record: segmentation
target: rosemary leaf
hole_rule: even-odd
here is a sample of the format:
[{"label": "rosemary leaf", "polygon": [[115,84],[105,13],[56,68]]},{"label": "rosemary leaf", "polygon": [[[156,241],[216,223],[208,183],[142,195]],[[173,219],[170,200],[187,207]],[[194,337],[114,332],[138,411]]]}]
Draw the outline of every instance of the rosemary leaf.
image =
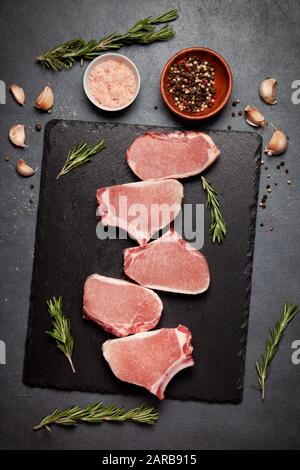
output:
[{"label": "rosemary leaf", "polygon": [[220,245],[224,241],[227,234],[227,227],[220,210],[220,204],[218,198],[218,194],[210,183],[201,175],[203,189],[206,193],[207,197],[206,207],[210,208],[211,214],[211,225],[209,230],[209,234],[212,235],[212,240],[214,244],[217,241]]},{"label": "rosemary leaf", "polygon": [[270,371],[271,364],[278,350],[278,348],[284,332],[290,322],[294,317],[298,310],[298,306],[292,303],[286,302],[283,307],[280,319],[277,322],[274,327],[269,329],[269,337],[265,345],[265,350],[261,357],[261,361],[256,362],[256,370],[258,378],[258,387],[261,393],[262,402],[265,398],[265,383]]},{"label": "rosemary leaf", "polygon": [[89,162],[93,156],[97,154],[102,151],[105,147],[105,141],[103,140],[97,144],[93,147],[89,147],[84,141],[71,150],[69,152],[68,156],[64,165],[62,169],[57,176],[57,180],[61,176],[68,173],[74,169],[79,167]]},{"label": "rosemary leaf", "polygon": [[174,36],[174,32],[172,28],[166,25],[159,29],[156,29],[156,25],[173,21],[178,17],[178,12],[174,9],[154,17],[150,17],[140,20],[131,27],[125,34],[113,33],[99,41],[92,39],[88,41],[78,38],[66,42],[56,46],[51,50],[38,57],[37,60],[43,67],[57,71],[71,68],[76,61],[80,61],[81,66],[84,60],[92,60],[106,50],[117,50],[126,45],[135,44],[148,44],[158,41],[165,41]]},{"label": "rosemary leaf", "polygon": [[62,310],[62,298],[60,297],[56,298],[54,297],[47,301],[48,310],[52,321],[52,331],[46,331],[47,334],[55,340],[57,346],[64,354],[68,360],[72,370],[75,374],[75,369],[72,361],[73,345],[74,345],[70,330],[70,319],[64,316]]},{"label": "rosemary leaf", "polygon": [[44,418],[39,424],[33,427],[34,430],[38,430],[44,428],[50,430],[49,426],[54,424],[62,426],[74,426],[80,423],[89,423],[93,424],[102,423],[106,421],[115,422],[123,422],[127,421],[147,424],[152,425],[159,419],[159,415],[157,411],[154,407],[149,407],[141,406],[127,411],[114,405],[108,406],[104,406],[103,403],[95,403],[82,408],[75,406],[60,410],[58,409]]}]

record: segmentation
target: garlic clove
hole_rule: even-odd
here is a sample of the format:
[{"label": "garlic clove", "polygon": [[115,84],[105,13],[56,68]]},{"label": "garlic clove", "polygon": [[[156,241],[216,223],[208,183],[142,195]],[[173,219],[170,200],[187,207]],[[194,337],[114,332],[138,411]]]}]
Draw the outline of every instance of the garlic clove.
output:
[{"label": "garlic clove", "polygon": [[277,103],[276,97],[277,87],[277,81],[274,79],[269,77],[264,80],[261,81],[259,87],[259,94],[263,101],[268,104],[273,105]]},{"label": "garlic clove", "polygon": [[17,103],[21,105],[24,105],[25,101],[25,95],[24,91],[21,87],[16,84],[12,84],[10,87],[10,91],[11,91]]},{"label": "garlic clove", "polygon": [[273,135],[265,148],[264,152],[270,156],[275,155],[279,155],[285,152],[288,146],[288,139],[286,135],[283,131],[274,128],[274,131]]},{"label": "garlic clove", "polygon": [[16,170],[20,176],[27,177],[33,176],[36,172],[38,170],[35,170],[28,165],[26,163],[24,160],[21,159],[17,161],[16,166]]},{"label": "garlic clove", "polygon": [[9,137],[12,143],[17,146],[20,147],[27,147],[29,146],[25,145],[25,126],[20,124],[19,124],[12,127],[9,132]]},{"label": "garlic clove", "polygon": [[252,106],[247,106],[244,111],[245,117],[246,120],[248,124],[253,126],[256,127],[264,127],[266,123],[265,120],[264,116],[262,114],[256,107]]},{"label": "garlic clove", "polygon": [[36,100],[35,104],[37,108],[46,111],[51,112],[51,108],[53,107],[54,99],[53,91],[52,90],[49,86],[45,86],[43,90],[40,94]]}]

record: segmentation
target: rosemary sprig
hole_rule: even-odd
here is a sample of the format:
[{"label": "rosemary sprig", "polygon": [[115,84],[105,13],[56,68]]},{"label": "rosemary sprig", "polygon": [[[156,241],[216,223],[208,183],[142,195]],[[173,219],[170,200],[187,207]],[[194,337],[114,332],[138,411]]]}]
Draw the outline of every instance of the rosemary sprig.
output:
[{"label": "rosemary sprig", "polygon": [[64,426],[73,426],[82,423],[89,423],[93,424],[100,423],[107,421],[114,422],[121,422],[128,421],[153,425],[159,418],[159,414],[155,408],[142,406],[127,411],[123,408],[119,408],[114,405],[110,406],[104,406],[103,403],[99,403],[89,405],[83,408],[76,406],[60,410],[58,409],[46,417],[37,425],[33,427],[34,430],[38,430],[44,427],[50,430],[49,426],[54,424]]},{"label": "rosemary sprig", "polygon": [[78,38],[58,45],[51,50],[38,57],[37,61],[41,63],[45,68],[51,69],[56,71],[71,68],[75,61],[78,60],[83,64],[83,60],[92,60],[106,50],[117,50],[126,45],[135,44],[149,44],[156,41],[166,41],[175,35],[172,27],[166,25],[159,29],[156,29],[155,25],[170,22],[174,20],[178,17],[178,12],[174,9],[154,17],[150,17],[140,20],[136,23],[124,34],[117,33],[115,32],[98,41],[94,39],[88,41]]},{"label": "rosemary sprig", "polygon": [[99,142],[99,143],[92,147],[90,147],[84,142],[82,142],[74,148],[70,150],[68,156],[64,165],[62,169],[58,175],[56,179],[60,178],[59,177],[68,173],[74,169],[79,167],[89,162],[93,156],[102,151],[105,147],[105,141],[103,140]]},{"label": "rosemary sprig", "polygon": [[62,310],[62,297],[54,298],[48,300],[47,303],[49,313],[52,320],[52,331],[46,331],[47,334],[56,340],[56,344],[58,348],[62,351],[68,360],[72,370],[75,374],[75,369],[72,361],[73,345],[73,339],[71,335],[70,328],[70,319],[64,316]]},{"label": "rosemary sprig", "polygon": [[292,303],[286,302],[283,307],[281,317],[277,322],[274,327],[269,330],[270,335],[265,345],[265,350],[261,357],[261,361],[256,363],[256,369],[258,377],[258,387],[261,392],[261,396],[262,402],[265,398],[265,383],[270,371],[271,364],[277,351],[284,332],[290,322],[294,317],[298,310],[298,306]]},{"label": "rosemary sprig", "polygon": [[218,242],[219,244],[223,243],[227,233],[227,227],[220,210],[220,204],[218,198],[218,194],[210,183],[201,175],[203,189],[206,193],[207,197],[206,207],[210,208],[211,212],[211,225],[209,230],[209,234],[211,234],[213,243]]}]

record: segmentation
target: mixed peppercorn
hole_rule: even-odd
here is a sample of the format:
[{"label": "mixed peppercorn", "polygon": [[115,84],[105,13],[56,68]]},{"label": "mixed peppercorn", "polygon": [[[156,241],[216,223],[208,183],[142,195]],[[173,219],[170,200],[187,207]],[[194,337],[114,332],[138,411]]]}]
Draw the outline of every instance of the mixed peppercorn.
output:
[{"label": "mixed peppercorn", "polygon": [[208,61],[202,60],[195,56],[191,56],[179,60],[170,67],[168,73],[168,90],[174,101],[174,104],[178,107],[180,111],[191,112],[191,113],[202,112],[206,109],[212,107],[215,100],[216,91],[214,78],[215,76],[215,71],[213,66]]}]

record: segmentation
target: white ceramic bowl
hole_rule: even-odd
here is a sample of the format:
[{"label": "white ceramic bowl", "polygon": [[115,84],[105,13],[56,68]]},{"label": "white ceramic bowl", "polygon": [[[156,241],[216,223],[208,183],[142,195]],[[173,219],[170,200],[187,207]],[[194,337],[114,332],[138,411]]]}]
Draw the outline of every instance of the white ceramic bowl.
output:
[{"label": "white ceramic bowl", "polygon": [[[94,59],[88,66],[85,71],[83,79],[83,84],[84,90],[88,98],[94,105],[100,109],[113,112],[122,110],[131,105],[136,98],[139,92],[140,88],[140,75],[138,70],[135,64],[127,57],[117,53],[106,53]],[[113,108],[102,105],[94,98],[90,90],[88,80],[90,74],[95,66],[96,66],[102,61],[106,60],[112,58],[117,59],[126,63],[133,70],[136,80],[136,91],[134,95],[130,101],[122,106]]]}]

